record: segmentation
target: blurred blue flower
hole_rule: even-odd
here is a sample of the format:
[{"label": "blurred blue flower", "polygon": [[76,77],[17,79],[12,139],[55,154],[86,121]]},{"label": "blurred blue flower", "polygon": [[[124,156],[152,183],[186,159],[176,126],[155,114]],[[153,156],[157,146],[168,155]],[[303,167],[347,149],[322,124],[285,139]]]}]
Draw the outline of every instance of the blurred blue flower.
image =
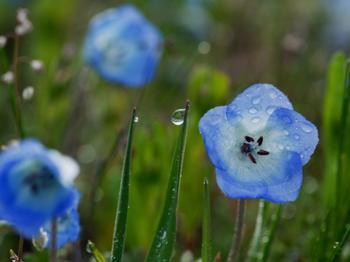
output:
[{"label": "blurred blue flower", "polygon": [[220,106],[210,110],[201,118],[199,126],[209,157],[216,168],[217,182],[224,194],[231,198],[260,198],[278,203],[293,201],[297,198],[302,182],[302,168],[309,160],[315,149],[318,142],[318,132],[316,127],[293,109],[292,105],[283,93],[270,84],[256,84],[243,91],[229,106]]},{"label": "blurred blue flower", "polygon": [[79,167],[74,160],[53,150],[49,150],[42,146],[38,141],[31,139],[27,139],[10,146],[0,154],[0,218],[5,220],[24,236],[29,238],[36,235],[44,224],[52,218],[64,215],[71,207],[75,205],[78,199],[79,193],[73,186],[73,181],[79,172]]},{"label": "blurred blue flower", "polygon": [[[58,218],[57,223],[57,249],[61,249],[64,245],[68,243],[77,241],[79,237],[80,230],[79,215],[76,207],[71,209],[62,216]],[[45,232],[47,232],[48,236],[48,240],[46,244],[46,248],[50,248],[51,246],[51,224],[49,221],[43,228]]]},{"label": "blurred blue flower", "polygon": [[131,5],[126,4],[116,8],[107,10],[94,17],[90,24],[84,47],[84,59],[104,78],[113,83],[119,83],[131,87],[141,87],[150,81],[153,77],[161,55],[163,40],[162,36],[155,26],[148,21],[144,17],[136,8]]}]

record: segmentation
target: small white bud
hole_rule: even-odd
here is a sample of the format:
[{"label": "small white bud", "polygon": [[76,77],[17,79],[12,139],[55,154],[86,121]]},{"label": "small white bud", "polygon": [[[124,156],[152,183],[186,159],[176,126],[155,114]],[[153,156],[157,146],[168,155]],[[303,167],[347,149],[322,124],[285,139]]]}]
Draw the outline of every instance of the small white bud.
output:
[{"label": "small white bud", "polygon": [[20,24],[15,27],[15,33],[18,35],[24,35],[32,31],[32,25],[29,21],[26,23]]},{"label": "small white bud", "polygon": [[27,9],[21,8],[19,10],[18,8],[17,15],[17,21],[22,24],[29,22],[28,19],[28,13],[29,13]]},{"label": "small white bud", "polygon": [[9,71],[3,75],[2,76],[2,81],[7,84],[9,84],[13,83],[14,79],[14,73],[11,71]]},{"label": "small white bud", "polygon": [[25,100],[30,100],[33,96],[35,92],[34,88],[31,86],[27,86],[29,87],[24,88],[22,92],[22,98]]},{"label": "small white bud", "polygon": [[5,46],[7,42],[7,38],[4,36],[0,36],[0,48],[6,47]]},{"label": "small white bud", "polygon": [[30,65],[33,70],[38,72],[42,71],[44,66],[43,67],[43,62],[39,60],[32,60],[30,63]]}]

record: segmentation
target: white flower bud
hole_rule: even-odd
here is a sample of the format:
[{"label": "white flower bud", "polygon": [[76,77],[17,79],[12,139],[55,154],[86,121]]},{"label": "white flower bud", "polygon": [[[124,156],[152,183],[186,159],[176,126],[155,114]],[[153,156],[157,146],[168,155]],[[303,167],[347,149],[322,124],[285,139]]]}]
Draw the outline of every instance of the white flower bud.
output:
[{"label": "white flower bud", "polygon": [[43,67],[43,62],[39,60],[32,60],[30,63],[30,65],[33,70],[38,72],[42,71],[44,66]]},{"label": "white flower bud", "polygon": [[14,73],[11,71],[9,71],[3,75],[2,76],[2,81],[7,84],[9,84],[13,83],[14,79]]},{"label": "white flower bud", "polygon": [[33,96],[35,92],[34,88],[31,86],[27,86],[29,87],[24,88],[22,92],[22,98],[25,100],[30,100]]},{"label": "white flower bud", "polygon": [[5,46],[7,42],[7,38],[4,36],[0,36],[0,48],[6,47]]},{"label": "white flower bud", "polygon": [[15,33],[18,35],[24,35],[32,31],[32,25],[29,21],[26,23],[20,24],[15,27]]}]

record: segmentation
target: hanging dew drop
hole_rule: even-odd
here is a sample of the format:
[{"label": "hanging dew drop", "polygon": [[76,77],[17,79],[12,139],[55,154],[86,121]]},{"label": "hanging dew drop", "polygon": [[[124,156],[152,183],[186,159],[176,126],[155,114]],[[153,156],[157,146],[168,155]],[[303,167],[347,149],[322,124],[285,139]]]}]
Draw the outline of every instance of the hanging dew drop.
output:
[{"label": "hanging dew drop", "polygon": [[171,122],[175,125],[182,125],[184,123],[185,109],[178,109],[174,111],[171,118]]},{"label": "hanging dew drop", "polygon": [[137,116],[135,116],[133,120],[134,123],[138,123],[139,121],[139,117]]},{"label": "hanging dew drop", "polygon": [[306,133],[311,133],[313,129],[311,125],[307,123],[301,123],[301,129]]}]

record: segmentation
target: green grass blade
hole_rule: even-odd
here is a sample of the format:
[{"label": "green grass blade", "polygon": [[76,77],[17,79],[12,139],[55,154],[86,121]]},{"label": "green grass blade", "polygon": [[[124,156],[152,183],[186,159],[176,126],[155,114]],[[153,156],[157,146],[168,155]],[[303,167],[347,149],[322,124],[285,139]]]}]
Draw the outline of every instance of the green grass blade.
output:
[{"label": "green grass blade", "polygon": [[187,102],[184,114],[184,120],[178,141],[176,147],[173,159],[171,171],[167,191],[165,202],[160,221],[154,238],[146,261],[170,261],[174,248],[176,237],[176,214],[180,181],[182,172],[185,149],[187,133],[189,102]]},{"label": "green grass blade", "polygon": [[346,59],[345,53],[339,52],[334,54],[331,60],[329,67],[327,79],[327,85],[324,102],[323,123],[324,142],[326,150],[324,150],[325,158],[325,179],[324,188],[325,200],[328,207],[336,205],[337,166],[337,157],[339,149],[338,147],[339,143],[339,131],[341,128],[341,116],[342,104],[339,102],[342,96],[343,98],[344,74]]},{"label": "green grass blade", "polygon": [[346,229],[342,237],[341,242],[335,242],[333,246],[333,251],[332,253],[329,261],[338,261],[341,254],[343,248],[349,238],[350,234],[350,225],[348,225],[347,224]]},{"label": "green grass blade", "polygon": [[259,208],[256,220],[255,228],[251,243],[248,252],[248,261],[253,262],[257,261],[261,254],[260,250],[262,237],[263,235],[264,223],[264,219],[266,216],[267,206],[265,201],[260,199],[259,204]]},{"label": "green grass blade", "polygon": [[266,262],[268,259],[270,252],[273,240],[281,217],[282,209],[282,205],[278,205],[277,208],[277,209],[271,218],[271,223],[268,229],[264,238],[266,237],[266,243],[264,240],[264,244],[261,259],[257,260],[259,261]]},{"label": "green grass blade", "polygon": [[92,254],[96,261],[97,262],[104,262],[106,261],[104,257],[101,253],[96,247],[94,243],[89,240],[87,244],[87,248],[86,246],[88,252]]},{"label": "green grass blade", "polygon": [[127,216],[128,211],[129,193],[129,184],[130,172],[132,153],[132,145],[135,122],[136,114],[136,109],[133,109],[132,116],[130,122],[128,134],[128,138],[124,160],[122,170],[119,195],[115,221],[113,241],[112,243],[111,260],[113,262],[120,262],[122,259],[123,252],[126,234]]},{"label": "green grass blade", "polygon": [[208,182],[207,178],[206,177],[204,181],[204,185],[203,210],[203,219],[202,240],[202,248],[201,252],[202,260],[204,262],[210,262],[212,261],[211,256],[211,247],[210,226],[210,198]]}]

